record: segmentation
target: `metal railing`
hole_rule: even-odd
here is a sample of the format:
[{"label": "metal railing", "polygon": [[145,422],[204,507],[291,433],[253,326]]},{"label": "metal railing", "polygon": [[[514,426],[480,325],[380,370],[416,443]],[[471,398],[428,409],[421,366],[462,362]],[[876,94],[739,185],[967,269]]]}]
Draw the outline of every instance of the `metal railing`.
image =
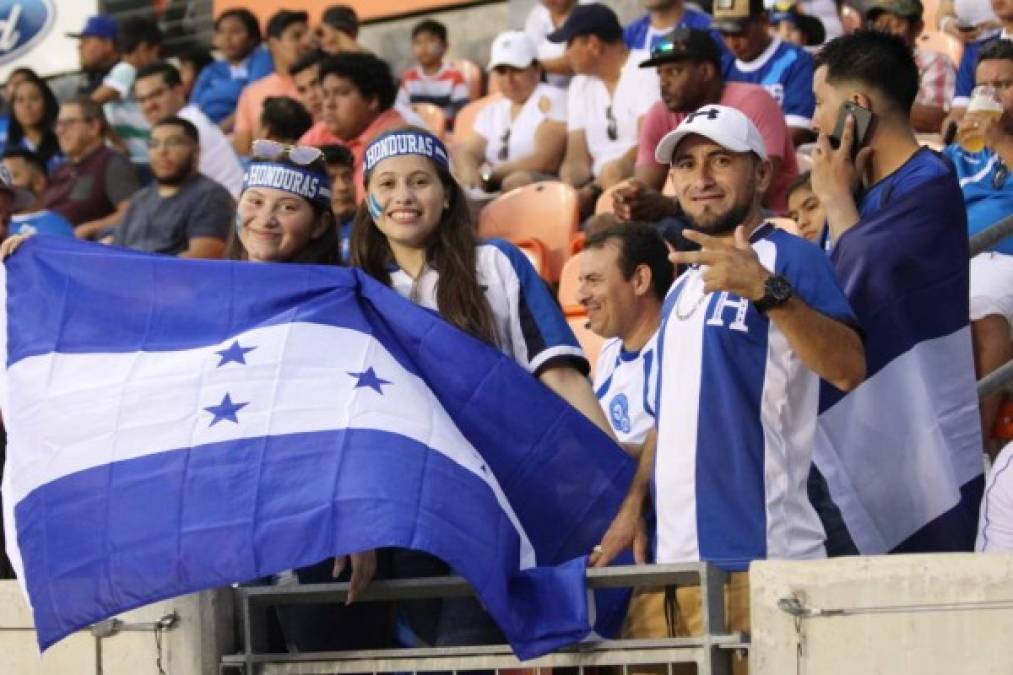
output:
[{"label": "metal railing", "polygon": [[[970,244],[970,254],[972,258],[1013,235],[1013,214],[997,222],[971,237]],[[977,391],[979,399],[1004,391],[1013,393],[1013,361],[1008,361],[1004,365],[985,376],[977,382]]]},{"label": "metal railing", "polygon": [[[587,570],[588,587],[593,589],[647,586],[700,585],[703,635],[685,638],[608,640],[582,643],[530,661],[520,662],[507,645],[373,650],[279,654],[265,652],[268,611],[272,606],[343,602],[347,594],[348,583],[271,587],[246,587],[236,589],[244,647],[241,653],[222,657],[221,673],[238,672],[248,675],[271,674],[373,673],[486,670],[546,667],[573,667],[582,675],[586,667],[617,666],[626,675],[632,666],[650,666],[671,672],[673,663],[695,663],[700,675],[729,675],[734,650],[748,650],[748,638],[744,634],[728,632],[723,595],[728,574],[706,563],[668,565],[622,566]],[[360,596],[359,602],[472,596],[472,587],[461,577],[374,581]]]}]

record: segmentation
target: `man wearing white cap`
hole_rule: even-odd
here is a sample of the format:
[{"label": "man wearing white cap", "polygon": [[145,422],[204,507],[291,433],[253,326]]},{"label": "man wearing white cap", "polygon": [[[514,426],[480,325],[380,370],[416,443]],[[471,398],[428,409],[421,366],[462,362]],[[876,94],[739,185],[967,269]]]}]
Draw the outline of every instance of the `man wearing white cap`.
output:
[{"label": "man wearing white cap", "polygon": [[539,180],[555,179],[566,148],[566,93],[561,89],[541,82],[542,69],[537,60],[536,47],[528,35],[520,31],[508,31],[497,36],[493,43],[488,67],[504,97],[484,107],[477,116],[474,125],[475,134],[458,144],[452,151],[455,175],[462,184],[491,192],[501,189],[505,191]]},{"label": "man wearing white cap", "polygon": [[[684,235],[701,246],[701,251],[672,253],[672,261],[690,267],[677,279],[665,299],[658,339],[659,378],[656,432],[646,441],[637,475],[629,495],[597,551],[595,564],[604,564],[633,542],[642,542],[641,509],[653,479],[657,529],[653,552],[656,563],[706,560],[731,573],[729,593],[731,629],[748,630],[748,565],[752,560],[770,558],[802,559],[824,557],[824,532],[806,492],[821,377],[844,391],[856,387],[864,377],[865,355],[853,314],[822,250],[763,221],[760,203],[772,178],[761,134],[744,114],[730,107],[709,104],[693,113],[657,145],[656,160],[669,163],[678,201],[691,226]],[[699,630],[698,588],[678,588],[672,634],[685,635]],[[637,558],[643,561],[647,547],[635,546]]]}]

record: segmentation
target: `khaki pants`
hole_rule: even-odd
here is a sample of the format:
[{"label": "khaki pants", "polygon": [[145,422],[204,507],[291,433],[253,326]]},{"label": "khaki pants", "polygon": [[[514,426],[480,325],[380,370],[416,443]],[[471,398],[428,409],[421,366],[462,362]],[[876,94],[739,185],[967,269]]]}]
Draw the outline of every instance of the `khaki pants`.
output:
[{"label": "khaki pants", "polygon": [[[676,588],[674,594],[663,587],[641,588],[634,594],[623,630],[623,639],[646,639],[670,637],[688,637],[701,635],[703,631],[700,586],[687,586]],[[729,631],[750,633],[749,581],[747,572],[730,573],[725,590],[725,612]],[[667,672],[665,666],[635,666],[630,669],[633,674],[656,675]],[[748,660],[735,655],[732,659],[732,672],[736,675],[748,675]],[[697,671],[693,664],[676,664],[673,668],[673,675],[688,675]]]}]

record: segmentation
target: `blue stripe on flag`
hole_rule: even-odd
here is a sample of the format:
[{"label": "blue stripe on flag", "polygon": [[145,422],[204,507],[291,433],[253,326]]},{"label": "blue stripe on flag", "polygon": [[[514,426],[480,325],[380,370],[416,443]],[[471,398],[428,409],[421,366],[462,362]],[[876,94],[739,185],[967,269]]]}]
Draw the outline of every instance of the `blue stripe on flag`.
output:
[{"label": "blue stripe on flag", "polygon": [[[487,487],[438,453],[384,430],[337,431],[232,442],[170,452],[71,474],[37,489],[16,506],[18,540],[43,646],[96,619],[162,598],[272,573],[352,550],[383,545],[416,547],[443,558],[471,581],[521,658],[530,658],[581,639],[588,633],[583,575],[587,552],[598,542],[625,495],[634,468],[628,456],[586,418],[499,351],[467,335],[357,271],[312,266],[182,261],[49,238],[29,240],[7,264],[9,364],[51,350],[80,353],[176,350],[219,343],[249,328],[300,321],[342,326],[371,334],[408,370],[423,379],[495,476],[535,551],[538,567],[518,572],[517,532],[498,510]],[[625,613],[625,591],[595,592],[599,633],[615,633]],[[31,453],[12,432],[8,452]],[[323,469],[341,462],[338,474]],[[88,536],[73,532],[86,523]]]}]

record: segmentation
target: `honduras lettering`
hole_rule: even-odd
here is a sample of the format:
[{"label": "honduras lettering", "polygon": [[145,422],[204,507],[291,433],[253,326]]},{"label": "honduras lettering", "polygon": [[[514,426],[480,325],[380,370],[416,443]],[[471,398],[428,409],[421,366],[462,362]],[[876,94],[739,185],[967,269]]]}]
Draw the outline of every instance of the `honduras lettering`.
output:
[{"label": "honduras lettering", "polygon": [[421,155],[429,158],[444,168],[449,167],[449,159],[445,146],[435,137],[426,133],[399,131],[382,136],[374,141],[367,149],[365,155],[365,171],[368,175],[378,162],[391,157],[403,155]]},{"label": "honduras lettering", "polygon": [[255,162],[251,166],[246,175],[243,188],[256,187],[276,188],[295,194],[313,202],[329,203],[330,197],[330,190],[327,182],[327,178],[318,172],[280,164]]}]

